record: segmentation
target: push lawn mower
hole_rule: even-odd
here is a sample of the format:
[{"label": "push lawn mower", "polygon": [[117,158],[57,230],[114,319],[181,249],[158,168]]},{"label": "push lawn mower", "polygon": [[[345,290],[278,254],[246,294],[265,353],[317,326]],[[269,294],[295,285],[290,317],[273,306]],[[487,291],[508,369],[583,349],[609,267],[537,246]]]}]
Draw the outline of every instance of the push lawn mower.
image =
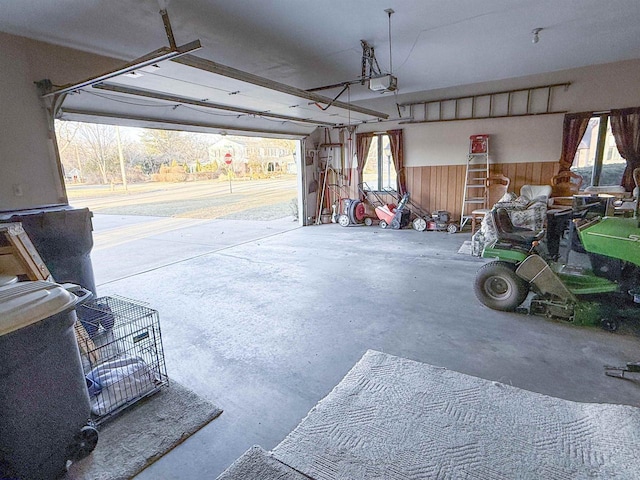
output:
[{"label": "push lawn mower", "polygon": [[361,201],[357,199],[352,199],[347,198],[343,199],[340,199],[341,206],[340,213],[337,217],[337,221],[341,226],[346,227],[350,225],[355,225],[364,223],[366,218],[365,207]]},{"label": "push lawn mower", "polygon": [[451,221],[451,214],[447,211],[439,210],[432,213],[431,218],[427,223],[426,229],[430,231],[446,231],[452,234],[458,231],[458,224]]},{"label": "push lawn mower", "polygon": [[[482,257],[498,259],[482,266],[476,276],[474,289],[477,297],[485,305],[495,310],[514,311],[523,303],[531,289],[535,294],[529,306],[529,313],[568,320],[577,324],[590,325],[601,324],[603,328],[612,331],[617,330],[621,318],[638,318],[640,310],[640,216],[637,205],[634,218],[612,217],[597,217],[590,220],[580,219],[574,220],[581,248],[589,257],[591,268],[586,268],[547,261],[537,252],[537,246],[545,231],[537,232],[513,226],[507,210],[500,208],[491,213],[497,230],[498,240],[483,250]],[[569,245],[576,244],[569,239]]]}]

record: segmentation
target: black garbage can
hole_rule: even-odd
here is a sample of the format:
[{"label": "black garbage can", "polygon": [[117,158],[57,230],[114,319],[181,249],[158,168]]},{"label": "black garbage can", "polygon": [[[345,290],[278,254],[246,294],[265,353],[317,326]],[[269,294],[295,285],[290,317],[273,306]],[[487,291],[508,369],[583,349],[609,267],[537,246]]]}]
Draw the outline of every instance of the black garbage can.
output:
[{"label": "black garbage can", "polygon": [[0,222],[21,222],[24,229],[40,255],[56,282],[63,283],[68,282],[76,284],[96,294],[95,280],[90,255],[93,244],[92,212],[87,208],[79,209],[68,206],[61,206],[18,212],[5,212],[0,218]]},{"label": "black garbage can", "polygon": [[97,431],[88,424],[90,416],[90,403],[74,329],[76,319],[75,306],[79,299],[57,284],[42,281],[13,283],[0,288],[0,478],[39,479],[57,478],[65,471],[67,460],[75,461],[88,455],[97,444]]}]

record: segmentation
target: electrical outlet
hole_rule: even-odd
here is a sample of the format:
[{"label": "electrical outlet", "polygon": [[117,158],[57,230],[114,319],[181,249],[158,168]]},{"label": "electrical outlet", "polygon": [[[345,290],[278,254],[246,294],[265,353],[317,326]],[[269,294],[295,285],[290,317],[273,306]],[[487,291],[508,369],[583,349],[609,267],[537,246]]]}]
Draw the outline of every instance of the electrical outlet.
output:
[{"label": "electrical outlet", "polygon": [[23,184],[13,184],[13,190],[14,196],[18,196],[19,197],[23,196],[24,192],[24,188]]}]

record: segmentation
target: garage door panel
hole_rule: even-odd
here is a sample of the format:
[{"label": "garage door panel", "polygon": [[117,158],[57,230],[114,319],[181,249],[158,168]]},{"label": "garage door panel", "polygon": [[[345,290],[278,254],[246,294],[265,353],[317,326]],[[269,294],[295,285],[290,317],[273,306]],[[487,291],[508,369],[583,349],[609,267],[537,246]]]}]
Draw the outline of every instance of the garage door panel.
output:
[{"label": "garage door panel", "polygon": [[[196,57],[186,55],[175,61],[166,60],[153,65],[112,77],[100,84],[84,86],[76,92],[68,94],[62,105],[60,118],[69,118],[83,115],[94,117],[102,115],[111,122],[117,123],[117,114],[126,119],[140,119],[140,126],[146,126],[145,121],[152,122],[165,121],[170,124],[183,121],[186,127],[201,124],[211,129],[219,128],[247,130],[253,128],[259,132],[288,133],[294,135],[307,135],[317,126],[337,126],[376,119],[386,115],[353,106],[276,82]],[[187,64],[179,63],[186,57]]]}]

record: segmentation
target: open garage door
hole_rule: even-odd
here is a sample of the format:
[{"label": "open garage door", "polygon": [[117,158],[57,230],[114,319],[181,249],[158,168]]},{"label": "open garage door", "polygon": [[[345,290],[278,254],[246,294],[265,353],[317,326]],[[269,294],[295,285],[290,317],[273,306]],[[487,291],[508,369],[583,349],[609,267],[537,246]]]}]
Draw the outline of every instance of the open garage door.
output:
[{"label": "open garage door", "polygon": [[92,213],[93,237],[92,259],[98,286],[123,277],[217,251],[248,240],[264,238],[298,228],[300,196],[297,158],[300,141],[295,140],[134,128],[65,121],[57,123],[57,137],[65,174],[65,183],[70,205],[77,209],[87,209]]},{"label": "open garage door", "polygon": [[297,140],[146,129],[66,121],[57,123],[56,132],[61,160],[64,168],[66,189],[71,204],[77,207],[86,207],[96,214],[127,215],[200,219],[266,220],[297,219],[298,189],[297,190],[299,144]]},{"label": "open garage door", "polygon": [[[320,127],[328,129],[352,126],[362,122],[386,119],[386,114],[341,101],[340,97],[347,87],[333,99],[328,97],[230,67],[193,55],[201,46],[198,39],[182,46],[176,45],[166,11],[161,10],[170,47],[163,47],[118,68],[72,84],[56,86],[44,79],[39,85],[52,118],[98,124],[104,124],[227,135],[239,135],[301,140]],[[307,216],[306,185],[305,175],[308,167],[297,169],[298,210],[302,219]],[[306,150],[299,144],[296,148],[299,165]]]},{"label": "open garage door", "polygon": [[386,114],[346,103],[232,68],[189,54],[182,54],[172,59],[166,59],[151,63],[149,59],[133,62],[119,70],[47,92],[45,96],[54,97],[55,116],[59,119],[153,128],[176,129],[210,133],[230,133],[299,138],[308,135],[317,127],[338,127],[361,122],[387,118]]},{"label": "open garage door", "polygon": [[[261,77],[196,56],[190,53],[200,48],[199,40],[177,47],[169,34],[171,46],[162,48],[112,71],[72,84],[56,87],[47,81],[39,82],[51,116],[56,119],[158,129],[290,139],[303,139],[319,128],[347,127],[362,122],[386,119],[389,115],[340,101],[339,96],[331,98]],[[306,168],[299,168],[298,173],[298,212],[307,212]],[[297,159],[301,161],[304,148],[297,147]],[[299,218],[306,218],[306,213]]]}]

